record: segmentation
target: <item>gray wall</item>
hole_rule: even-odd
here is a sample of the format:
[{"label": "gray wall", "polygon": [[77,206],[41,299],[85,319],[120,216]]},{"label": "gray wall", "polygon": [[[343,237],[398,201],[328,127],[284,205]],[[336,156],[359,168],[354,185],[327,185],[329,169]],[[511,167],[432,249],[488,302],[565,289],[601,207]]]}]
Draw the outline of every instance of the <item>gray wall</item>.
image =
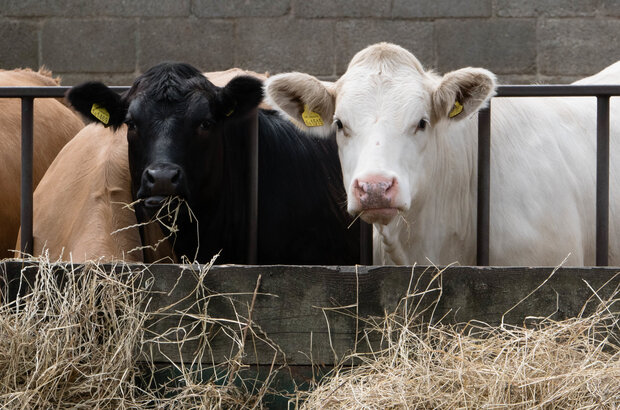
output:
[{"label": "gray wall", "polygon": [[595,73],[620,58],[620,0],[231,0],[0,0],[0,68],[37,67],[43,64],[62,77],[64,85],[95,79],[118,85],[129,85],[135,76],[157,62],[165,60],[188,61],[204,71],[222,70],[233,66],[274,73],[294,70],[307,72],[332,80],[343,72],[353,54],[367,45],[379,41],[395,42],[412,51],[426,67],[442,72],[468,65],[485,67],[495,72],[503,83],[567,82]]}]

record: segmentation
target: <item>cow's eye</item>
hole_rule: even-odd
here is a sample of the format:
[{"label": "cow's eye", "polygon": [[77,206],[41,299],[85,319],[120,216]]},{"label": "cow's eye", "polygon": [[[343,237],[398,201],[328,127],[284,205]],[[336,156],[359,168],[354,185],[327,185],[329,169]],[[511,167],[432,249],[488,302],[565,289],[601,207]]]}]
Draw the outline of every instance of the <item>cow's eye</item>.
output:
[{"label": "cow's eye", "polygon": [[427,120],[423,119],[421,119],[418,124],[416,130],[416,132],[420,130],[425,130],[427,125]]},{"label": "cow's eye", "polygon": [[205,120],[200,123],[199,128],[202,130],[207,130],[211,127],[212,123],[210,121],[206,120]]},{"label": "cow's eye", "polygon": [[343,125],[341,121],[342,120],[340,120],[336,118],[334,121],[334,124],[337,126],[338,130],[342,130],[343,129]]},{"label": "cow's eye", "polygon": [[127,124],[128,131],[135,131],[136,127],[135,122],[133,120],[129,119],[125,121],[126,126]]}]

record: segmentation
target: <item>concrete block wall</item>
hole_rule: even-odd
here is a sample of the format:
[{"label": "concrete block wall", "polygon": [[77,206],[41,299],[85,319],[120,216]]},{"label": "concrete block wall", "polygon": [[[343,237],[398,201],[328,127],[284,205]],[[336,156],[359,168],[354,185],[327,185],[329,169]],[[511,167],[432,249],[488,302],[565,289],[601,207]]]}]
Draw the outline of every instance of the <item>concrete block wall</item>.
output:
[{"label": "concrete block wall", "polygon": [[37,67],[44,65],[63,78],[63,83],[69,85],[88,80],[100,80],[112,85],[129,85],[136,76],[155,63],[166,60],[186,61],[205,71],[223,70],[234,66],[273,73],[296,70],[311,73],[325,79],[334,79],[344,72],[351,57],[366,45],[381,41],[394,42],[412,51],[426,67],[443,72],[469,65],[485,67],[495,72],[503,83],[565,83],[594,73],[620,59],[620,0],[284,0],[0,0],[0,68]]}]

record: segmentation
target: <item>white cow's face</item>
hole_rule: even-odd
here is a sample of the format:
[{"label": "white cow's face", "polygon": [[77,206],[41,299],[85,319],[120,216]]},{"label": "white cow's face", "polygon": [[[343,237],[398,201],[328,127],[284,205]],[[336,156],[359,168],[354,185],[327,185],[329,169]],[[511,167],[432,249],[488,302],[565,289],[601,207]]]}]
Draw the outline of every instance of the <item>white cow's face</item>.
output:
[{"label": "white cow's face", "polygon": [[361,214],[361,218],[368,222],[387,223],[401,211],[408,210],[420,187],[426,184],[425,166],[426,152],[429,148],[431,112],[430,93],[421,75],[413,70],[405,70],[400,76],[390,76],[377,72],[353,69],[338,82],[335,103],[334,124],[337,130],[337,139],[343,174],[343,179],[348,199],[348,211],[353,215]]},{"label": "white cow's face", "polygon": [[[335,130],[342,168],[344,185],[347,191],[348,211],[371,223],[387,224],[399,214],[424,201],[427,190],[436,189],[434,175],[440,147],[438,133],[443,133],[457,122],[474,114],[492,95],[495,83],[493,74],[483,69],[467,68],[449,73],[442,77],[424,71],[417,59],[407,51],[395,45],[381,43],[364,49],[354,57],[346,73],[335,83],[322,82],[311,76],[299,73],[282,74],[269,78],[266,84],[266,96],[269,103],[284,112],[302,127],[318,135],[330,135]],[[308,109],[320,115],[324,122],[324,126],[306,126],[302,114]]]}]

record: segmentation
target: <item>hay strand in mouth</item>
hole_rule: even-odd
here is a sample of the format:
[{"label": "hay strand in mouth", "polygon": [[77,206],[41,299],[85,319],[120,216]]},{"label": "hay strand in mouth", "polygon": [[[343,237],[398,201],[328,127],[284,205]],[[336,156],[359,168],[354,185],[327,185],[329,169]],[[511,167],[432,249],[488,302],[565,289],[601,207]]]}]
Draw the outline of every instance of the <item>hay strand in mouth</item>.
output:
[{"label": "hay strand in mouth", "polygon": [[[111,236],[127,230],[150,226],[154,226],[162,228],[162,237],[152,244],[145,244],[129,249],[126,253],[140,252],[146,249],[156,252],[164,242],[169,241],[173,245],[179,229],[177,222],[181,210],[185,207],[189,217],[189,222],[196,224],[196,231],[197,245],[193,260],[197,260],[200,247],[200,236],[199,223],[198,219],[186,200],[177,196],[171,196],[166,198],[157,211],[149,221],[141,222],[121,228],[111,232]],[[134,212],[136,205],[144,202],[144,199],[140,199],[128,204],[122,204],[124,208],[129,209]]]}]

